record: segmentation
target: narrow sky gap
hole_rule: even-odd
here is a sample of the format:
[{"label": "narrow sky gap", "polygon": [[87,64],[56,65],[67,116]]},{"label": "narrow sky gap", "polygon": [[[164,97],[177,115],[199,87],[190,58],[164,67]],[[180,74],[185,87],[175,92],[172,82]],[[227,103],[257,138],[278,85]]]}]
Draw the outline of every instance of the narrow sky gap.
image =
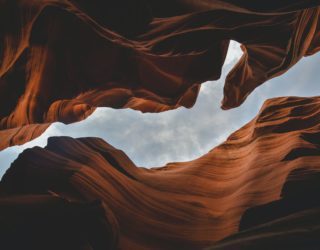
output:
[{"label": "narrow sky gap", "polygon": [[64,135],[74,137],[88,137],[93,136],[102,138],[114,146],[123,150],[137,165],[147,167],[159,166],[172,161],[187,161],[198,157],[225,140],[230,134],[253,118],[257,113],[264,101],[269,98],[281,96],[315,96],[320,94],[320,77],[317,69],[320,62],[320,55],[316,54],[312,57],[303,59],[284,75],[274,79],[257,88],[241,107],[226,111],[220,110],[225,73],[229,71],[242,54],[238,44],[232,41],[228,54],[221,79],[215,82],[208,82],[203,85],[195,106],[191,109],[182,108],[158,114],[144,114],[131,110],[115,110],[108,108],[98,108],[93,115],[84,121],[68,125],[57,123],[52,124],[42,136],[21,146],[15,146],[0,152],[0,176],[2,176],[11,163],[24,149],[36,146],[45,146],[48,137]]}]

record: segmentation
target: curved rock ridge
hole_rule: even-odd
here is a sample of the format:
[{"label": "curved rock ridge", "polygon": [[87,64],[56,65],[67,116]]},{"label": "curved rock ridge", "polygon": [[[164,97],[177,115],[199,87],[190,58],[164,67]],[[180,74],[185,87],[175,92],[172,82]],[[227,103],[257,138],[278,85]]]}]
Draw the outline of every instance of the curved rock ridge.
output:
[{"label": "curved rock ridge", "polygon": [[229,40],[241,42],[244,53],[240,60],[229,73],[226,80],[222,108],[227,109],[240,105],[255,88],[269,79],[282,74],[304,56],[316,53],[320,47],[319,0],[302,1],[298,0],[284,1],[270,0],[263,3],[229,0],[177,0],[173,1],[117,0],[110,1],[96,0],[89,1],[79,0],[1,0],[0,8],[0,149],[13,145],[21,144],[38,136],[54,121],[69,123],[84,119],[93,112],[96,107],[131,108],[146,112],[159,112],[183,106],[189,108],[195,103],[201,83],[206,81],[219,79],[228,48]]},{"label": "curved rock ridge", "polygon": [[306,209],[290,215],[282,217],[281,218],[236,234],[228,238],[211,248],[206,249],[209,250],[247,250],[266,249],[264,250],[275,249],[315,250],[319,249],[320,243],[319,237],[320,235],[319,219],[320,213],[320,207],[315,207],[317,208]]},{"label": "curved rock ridge", "polygon": [[[317,181],[297,181],[298,176],[319,176],[320,167],[319,162],[320,143],[320,97],[305,98],[295,97],[285,97],[267,100],[256,118],[234,133],[223,143],[198,159],[188,162],[170,163],[163,167],[150,169],[138,167],[120,150],[116,149],[101,139],[97,138],[88,138],[52,137],[48,139],[48,145],[44,148],[36,147],[25,150],[9,168],[1,181],[1,190],[8,195],[25,195],[54,194],[71,201],[80,202],[89,202],[101,199],[113,230],[118,235],[117,248],[124,249],[200,249],[211,246],[226,237],[241,230],[255,230],[257,224],[273,223],[271,229],[285,224],[287,219],[294,223],[296,217],[315,216],[319,213],[312,210],[318,203],[309,202],[313,198],[317,199],[317,194],[303,200],[303,196],[319,192],[319,185],[314,185]],[[268,209],[259,209],[261,206],[275,201],[279,208],[271,209],[273,216],[268,215]],[[285,220],[278,222],[273,222],[279,218]],[[309,175],[303,174],[308,172],[316,174]],[[286,209],[283,214],[283,207],[293,209]],[[253,207],[258,210],[249,210]]]},{"label": "curved rock ridge", "polygon": [[226,249],[224,250],[237,249],[294,249],[304,249],[309,250],[318,249],[320,245],[320,223],[319,219],[320,213],[320,199],[318,196],[320,189],[320,171],[309,169],[296,169],[290,173],[282,191],[281,199],[259,206],[248,209],[242,217],[240,225],[240,232],[225,239],[214,246],[211,250]]}]

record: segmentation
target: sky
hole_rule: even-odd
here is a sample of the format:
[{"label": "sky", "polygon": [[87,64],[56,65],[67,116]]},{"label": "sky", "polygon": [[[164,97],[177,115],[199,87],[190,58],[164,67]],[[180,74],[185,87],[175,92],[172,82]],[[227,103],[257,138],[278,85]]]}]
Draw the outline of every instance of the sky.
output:
[{"label": "sky", "polygon": [[256,89],[240,107],[226,111],[219,108],[223,95],[223,86],[226,75],[240,57],[242,53],[237,43],[232,41],[229,50],[220,80],[204,83],[196,103],[191,109],[182,108],[157,114],[146,114],[128,109],[116,110],[109,108],[99,108],[86,120],[68,125],[57,123],[52,124],[42,136],[21,146],[14,146],[0,152],[0,178],[11,164],[24,149],[36,146],[44,147],[47,142],[47,138],[51,136],[92,137],[98,137],[102,138],[115,147],[121,149],[133,160],[136,165],[146,167],[158,167],[170,162],[183,161],[188,161],[199,157],[224,141],[231,133],[240,128],[256,116],[265,99],[282,96],[313,96],[320,95],[320,53],[313,56],[302,59],[284,75],[270,80]]}]

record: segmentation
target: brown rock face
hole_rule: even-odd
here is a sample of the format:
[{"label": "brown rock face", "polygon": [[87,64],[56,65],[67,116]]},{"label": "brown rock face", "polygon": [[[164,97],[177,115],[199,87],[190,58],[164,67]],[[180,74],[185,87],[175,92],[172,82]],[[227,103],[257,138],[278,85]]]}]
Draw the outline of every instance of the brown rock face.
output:
[{"label": "brown rock face", "polygon": [[1,195],[0,202],[0,229],[1,249],[12,250],[26,249],[29,250],[55,250],[59,249],[64,250],[87,250],[91,249],[98,250],[115,249],[117,240],[113,234],[112,228],[105,214],[105,211],[99,202],[84,203],[65,200],[60,197],[46,194],[28,195]]},{"label": "brown rock face", "polygon": [[[278,200],[259,206],[248,209],[242,217],[240,225],[240,232],[230,236],[214,246],[211,250],[219,250],[240,249],[238,250],[259,249],[318,249],[320,245],[320,200],[318,196],[320,189],[320,170],[302,169],[293,170],[288,177],[281,194],[282,199]],[[300,157],[304,154],[297,154],[296,157]],[[312,154],[317,155],[314,150]]]},{"label": "brown rock face", "polygon": [[181,106],[190,107],[194,104],[201,83],[208,80],[218,80],[227,51],[230,39],[240,42],[244,53],[237,65],[233,68],[226,79],[224,96],[222,107],[226,109],[240,105],[252,90],[269,79],[283,73],[304,56],[316,53],[320,47],[319,0],[301,1],[297,0],[285,1],[272,0],[258,3],[230,0],[198,0],[151,1],[139,0],[94,0],[90,1],[78,0],[1,0],[0,6],[0,148],[23,143],[38,136],[54,121],[69,123],[83,119],[92,113],[96,107],[131,108],[147,112],[159,112]]},{"label": "brown rock face", "polygon": [[[261,249],[265,246],[271,246],[275,249],[281,249],[281,236],[284,241],[294,238],[302,230],[302,240],[307,235],[311,241],[305,241],[307,249],[317,249],[319,245],[319,235],[319,182],[320,97],[307,98],[287,97],[267,100],[257,117],[242,128],[231,135],[228,140],[205,155],[191,162],[171,163],[161,168],[151,169],[139,168],[121,151],[114,148],[99,138],[87,138],[51,137],[44,149],[37,147],[25,150],[6,173],[1,182],[1,191],[8,197],[15,195],[42,195],[58,197],[71,202],[87,204],[95,200],[101,200],[112,236],[108,239],[118,239],[116,246],[121,249],[200,249],[214,245],[219,249],[251,249],[244,247],[251,244]],[[242,234],[218,244],[217,242],[237,232],[245,229]],[[271,231],[275,238],[270,240]],[[289,228],[298,230],[296,234]],[[253,239],[263,239],[258,242]],[[263,245],[267,242],[272,245]]]},{"label": "brown rock face", "polygon": [[319,238],[320,234],[319,223],[320,209],[318,206],[317,208],[307,209],[278,219],[236,234],[224,240],[213,247],[206,250],[250,250],[263,249],[267,250],[272,249],[291,249],[300,250],[304,249],[309,250],[315,250],[319,248],[320,244]]}]

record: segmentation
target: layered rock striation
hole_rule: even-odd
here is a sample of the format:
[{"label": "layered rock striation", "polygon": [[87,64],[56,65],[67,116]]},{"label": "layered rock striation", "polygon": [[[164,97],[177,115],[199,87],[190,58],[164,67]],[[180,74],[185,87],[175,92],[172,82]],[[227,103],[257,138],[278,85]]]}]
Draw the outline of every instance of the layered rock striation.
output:
[{"label": "layered rock striation", "polygon": [[[83,227],[92,233],[86,238],[80,237],[89,245],[100,240],[99,235],[105,234],[106,238],[101,244],[109,244],[110,249],[201,249],[212,246],[216,249],[259,249],[269,246],[274,249],[283,249],[281,244],[305,246],[301,249],[317,249],[319,245],[319,211],[320,201],[318,197],[319,186],[320,118],[320,97],[305,98],[293,97],[284,97],[267,100],[256,118],[234,133],[223,143],[198,159],[188,162],[170,163],[163,167],[151,169],[137,167],[124,153],[98,138],[88,138],[52,137],[45,148],[37,147],[25,150],[11,166],[0,182],[1,200],[24,196],[26,199],[16,199],[15,206],[11,204],[12,209],[1,212],[1,216],[12,217],[16,206],[23,211],[22,218],[26,214],[41,219],[42,213],[24,212],[24,201],[33,201],[30,196],[40,197],[35,200],[34,206],[40,211],[47,210],[60,218],[66,217],[65,223],[73,228],[74,221],[86,226],[86,216],[90,216],[90,203],[105,211],[94,214],[104,226],[93,224]],[[39,200],[54,203],[62,210],[56,210],[51,206],[39,207]],[[81,226],[77,226],[79,235],[89,235]],[[70,206],[85,213],[70,213]],[[14,230],[19,230],[21,224],[15,224]],[[96,235],[97,239],[92,239],[91,235]],[[50,227],[49,223],[41,229]]]},{"label": "layered rock striation", "polygon": [[242,44],[243,56],[229,73],[226,79],[222,107],[227,109],[239,106],[255,88],[266,81],[283,73],[303,57],[316,53],[320,47],[319,0],[266,1],[262,3],[228,0],[195,1],[189,0],[160,1],[130,0],[94,0],[90,1],[78,0],[1,0],[0,8],[0,149],[13,145],[21,144],[38,136],[54,121],[69,123],[81,120],[90,115],[96,107],[131,108],[146,112],[158,112],[183,106],[191,107],[196,100],[201,82],[219,79],[228,48],[229,40],[235,40]]}]

